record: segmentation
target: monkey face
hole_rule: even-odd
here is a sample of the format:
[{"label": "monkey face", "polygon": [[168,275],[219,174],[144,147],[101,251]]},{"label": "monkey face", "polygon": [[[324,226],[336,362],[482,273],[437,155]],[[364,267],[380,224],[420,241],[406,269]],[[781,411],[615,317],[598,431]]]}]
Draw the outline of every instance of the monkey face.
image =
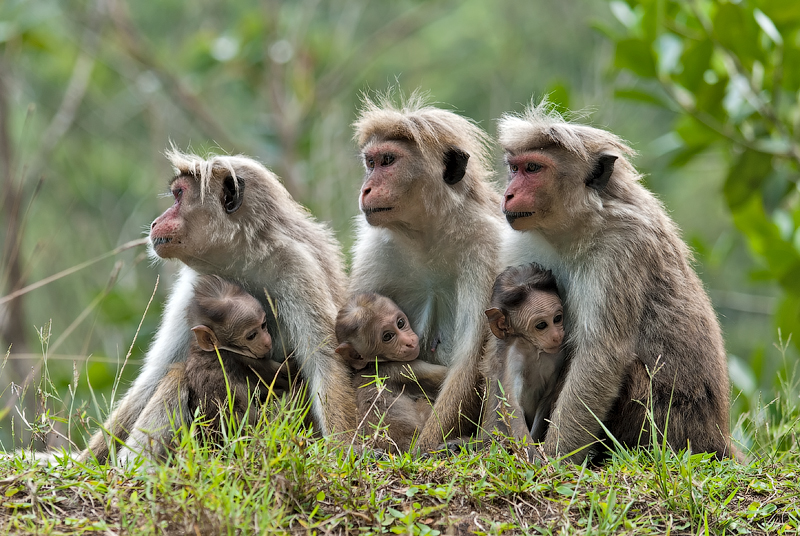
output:
[{"label": "monkey face", "polygon": [[554,293],[538,291],[532,291],[526,300],[521,304],[517,310],[511,312],[511,322],[517,333],[529,340],[537,347],[543,351],[550,354],[557,353],[560,349],[564,337],[563,318],[563,308],[560,298]]},{"label": "monkey face", "polygon": [[417,180],[422,156],[412,142],[390,140],[392,141],[374,141],[366,144],[362,150],[366,176],[359,195],[359,206],[369,224],[373,226],[386,226],[396,223],[415,223],[423,214],[423,206],[421,202],[419,188],[413,188]]},{"label": "monkey face", "polygon": [[379,350],[376,354],[384,356],[387,360],[400,361],[404,362],[413,360],[418,357],[420,350],[416,333],[411,328],[407,316],[398,309],[389,316],[384,319],[376,332],[377,346]]},{"label": "monkey face", "polygon": [[508,222],[516,230],[522,230],[539,228],[543,225],[551,212],[555,187],[555,162],[542,151],[527,151],[519,154],[507,153],[506,158],[509,176],[509,182],[503,197],[502,208]]},{"label": "monkey face", "polygon": [[170,194],[174,200],[173,205],[154,221],[151,226],[150,237],[153,250],[159,257],[178,260],[203,272],[209,264],[216,271],[230,263],[230,254],[245,247],[241,242],[245,233],[238,232],[238,211],[243,205],[245,194],[245,182],[242,176],[247,171],[239,170],[235,180],[228,169],[216,170],[206,180],[209,186],[201,196],[202,182],[197,176],[186,173],[177,176],[170,182]]},{"label": "monkey face", "polygon": [[191,329],[195,334],[198,345],[203,351],[212,352],[216,349],[225,350],[253,359],[268,358],[272,348],[272,340],[267,328],[267,315],[258,300],[240,288],[215,276],[204,276],[195,286],[195,306],[190,308],[190,320],[200,323]]},{"label": "monkey face", "polygon": [[251,322],[247,329],[241,330],[241,338],[238,342],[238,346],[243,349],[245,354],[255,359],[261,359],[269,357],[270,352],[272,348],[272,342],[271,337],[267,330],[267,315],[262,311],[260,322],[256,323]]},{"label": "monkey face", "polygon": [[170,192],[174,199],[174,204],[152,222],[150,233],[150,240],[155,253],[162,258],[176,258],[182,248],[186,245],[185,220],[186,206],[198,202],[192,198],[198,197],[196,188],[188,177],[178,176],[171,181]]}]

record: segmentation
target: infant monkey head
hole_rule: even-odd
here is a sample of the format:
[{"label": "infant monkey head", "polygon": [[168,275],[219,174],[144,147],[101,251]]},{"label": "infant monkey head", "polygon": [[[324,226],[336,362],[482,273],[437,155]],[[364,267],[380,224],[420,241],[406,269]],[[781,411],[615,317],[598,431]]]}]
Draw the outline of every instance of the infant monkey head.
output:
[{"label": "infant monkey head", "polygon": [[557,353],[560,349],[564,336],[562,303],[554,275],[535,263],[507,268],[495,279],[491,301],[491,307],[485,311],[492,332],[499,340],[514,337],[522,338],[540,350],[550,354]]},{"label": "infant monkey head", "polygon": [[189,322],[196,337],[198,346],[204,351],[225,350],[250,358],[257,359],[267,358],[272,348],[272,340],[267,330],[267,316],[261,304],[241,287],[214,275],[201,276],[194,286],[195,295],[188,312]]},{"label": "infant monkey head", "polygon": [[373,293],[362,293],[354,296],[346,303],[337,316],[335,331],[339,345],[335,351],[346,359],[352,368],[360,370],[376,360],[380,362],[391,361],[407,362],[417,358],[420,351],[417,334],[411,329],[407,316],[393,301],[387,297]]}]

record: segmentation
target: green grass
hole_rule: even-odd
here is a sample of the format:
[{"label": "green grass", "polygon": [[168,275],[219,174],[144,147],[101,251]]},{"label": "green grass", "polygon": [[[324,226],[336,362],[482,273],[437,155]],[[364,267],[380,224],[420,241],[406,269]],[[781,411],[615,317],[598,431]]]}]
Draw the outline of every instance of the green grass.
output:
[{"label": "green grass", "polygon": [[[512,534],[796,534],[800,525],[800,471],[798,381],[793,374],[781,382],[781,395],[767,403],[748,401],[753,409],[739,417],[734,434],[750,461],[743,465],[732,460],[718,462],[707,454],[674,453],[662,445],[651,450],[618,452],[602,467],[578,466],[553,460],[543,465],[525,462],[521,447],[506,439],[463,449],[458,453],[441,452],[426,456],[384,454],[363,443],[353,448],[344,440],[317,438],[302,424],[306,408],[285,399],[264,407],[257,427],[231,425],[221,447],[209,446],[195,428],[179,433],[175,449],[165,463],[123,467],[107,464],[73,462],[66,453],[47,463],[38,462],[26,451],[9,452],[0,458],[0,534],[261,534],[265,533]],[[85,417],[85,405],[76,406],[72,396],[59,397],[45,377],[36,389],[44,406],[53,408],[29,426],[38,434],[52,429],[51,423],[92,430]]]},{"label": "green grass", "polygon": [[382,455],[369,448],[352,449],[334,440],[315,438],[300,424],[302,408],[286,404],[268,408],[258,426],[235,431],[220,449],[209,447],[198,434],[183,433],[169,463],[123,468],[91,462],[83,465],[64,458],[43,465],[22,454],[8,455],[0,461],[0,526],[5,533],[74,534],[95,532],[120,534],[252,534],[294,532],[308,533],[485,534],[784,534],[794,534],[800,522],[798,448],[762,457],[754,454],[747,466],[731,461],[716,462],[708,455],[655,450],[617,454],[603,467],[593,468],[557,463],[536,466],[523,461],[509,442],[495,442],[480,449],[423,457]]}]

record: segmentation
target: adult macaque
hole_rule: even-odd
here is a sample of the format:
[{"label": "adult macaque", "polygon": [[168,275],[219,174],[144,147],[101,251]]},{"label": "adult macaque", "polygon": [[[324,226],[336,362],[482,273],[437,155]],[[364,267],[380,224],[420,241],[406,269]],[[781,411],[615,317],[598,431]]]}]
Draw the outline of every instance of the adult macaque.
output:
[{"label": "adult macaque", "polygon": [[366,173],[358,201],[364,217],[358,225],[351,275],[351,293],[374,292],[390,297],[407,314],[420,339],[420,359],[450,368],[432,413],[421,432],[416,446],[423,450],[434,449],[449,437],[466,435],[476,427],[481,407],[478,365],[489,335],[484,313],[498,265],[501,237],[506,228],[497,209],[500,199],[488,181],[491,173],[486,134],[470,121],[454,113],[425,105],[420,95],[413,95],[402,107],[393,106],[388,97],[377,103],[367,99],[354,126]]},{"label": "adult macaque", "polygon": [[200,413],[210,422],[206,431],[213,439],[218,439],[221,432],[221,416],[227,413],[229,394],[232,400],[232,412],[239,420],[246,414],[250,423],[256,424],[259,405],[253,403],[255,393],[259,402],[264,403],[273,389],[287,390],[292,377],[288,370],[281,371],[281,365],[270,359],[272,339],[267,330],[267,315],[261,303],[242,288],[217,276],[200,276],[194,287],[194,299],[190,305],[187,316],[196,340],[192,345],[185,367],[185,383],[188,390],[188,408],[190,418],[200,407]]},{"label": "adult macaque", "polygon": [[[103,430],[94,435],[82,457],[86,458],[92,453],[101,461],[108,456],[108,441],[124,441],[133,429],[145,430],[151,438],[160,441],[171,437],[170,416],[186,414],[185,393],[179,392],[180,374],[172,372],[164,385],[158,386],[172,365],[186,361],[192,333],[186,327],[186,310],[194,295],[193,286],[198,274],[215,274],[238,283],[261,302],[267,312],[267,330],[274,335],[271,359],[281,362],[289,355],[300,370],[311,398],[311,413],[316,426],[325,435],[354,429],[355,395],[349,390],[350,370],[334,354],[333,329],[336,316],[344,295],[345,278],[340,250],[330,231],[312,218],[304,208],[294,201],[275,175],[256,161],[240,156],[213,156],[206,159],[172,150],[167,155],[177,172],[169,186],[175,203],[152,223],[150,235],[153,252],[161,258],[178,260],[185,264],[166,304],[161,325],[147,354],[140,374],[108,419]],[[139,448],[135,441],[128,447]]]},{"label": "adult macaque", "polygon": [[[499,123],[499,134],[510,176],[501,207],[514,232],[506,256],[507,265],[536,262],[553,271],[564,299],[566,340],[569,362],[563,388],[554,409],[543,447],[548,455],[565,455],[578,450],[568,458],[576,463],[598,450],[596,443],[602,437],[600,421],[624,447],[649,446],[665,437],[672,448],[715,453],[718,458],[731,455],[729,427],[729,391],[724,344],[715,313],[700,281],[690,265],[691,255],[661,203],[639,183],[640,176],[626,158],[634,152],[612,133],[587,126],[567,123],[545,102],[527,109],[522,115],[505,115]],[[651,436],[650,410],[657,430],[656,438]]]},{"label": "adult macaque", "polygon": [[485,375],[491,384],[501,383],[505,394],[503,401],[488,400],[488,411],[497,413],[487,414],[486,423],[498,418],[489,428],[500,428],[501,423],[509,427],[511,435],[519,440],[544,441],[547,422],[559,391],[561,374],[566,358],[561,346],[564,335],[562,304],[555,279],[551,272],[533,264],[506,268],[496,279],[491,300],[491,307],[485,311],[492,332],[498,340],[496,356],[485,359],[483,365]]},{"label": "adult macaque", "polygon": [[[372,293],[364,293],[351,297],[337,316],[336,335],[340,345],[335,349],[355,371],[353,382],[358,410],[359,430],[367,434],[377,426],[387,426],[388,441],[377,441],[378,446],[396,452],[408,451],[413,440],[425,424],[432,411],[432,405],[448,372],[447,367],[418,360],[420,349],[417,335],[412,329],[407,317],[391,299]],[[381,389],[377,377],[383,378]]]}]

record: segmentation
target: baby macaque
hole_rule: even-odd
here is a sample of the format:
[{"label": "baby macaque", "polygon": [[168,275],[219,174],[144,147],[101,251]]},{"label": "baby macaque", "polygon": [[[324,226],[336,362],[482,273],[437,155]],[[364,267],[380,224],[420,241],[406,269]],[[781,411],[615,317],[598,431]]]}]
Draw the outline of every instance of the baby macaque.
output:
[{"label": "baby macaque", "polygon": [[[388,441],[377,441],[377,446],[395,452],[407,451],[431,414],[432,406],[449,369],[445,366],[433,364],[417,359],[420,352],[418,337],[411,327],[407,317],[391,299],[374,293],[361,293],[351,298],[338,314],[335,330],[339,345],[335,350],[354,369],[353,386],[355,390],[360,431],[366,432],[380,425],[387,426]],[[376,377],[383,377],[383,390],[379,388]]]},{"label": "baby macaque", "polygon": [[251,404],[257,395],[259,403],[266,401],[271,390],[278,392],[289,389],[288,366],[271,360],[272,339],[267,330],[267,316],[260,302],[242,288],[217,276],[201,276],[194,286],[194,296],[187,313],[191,330],[195,336],[185,366],[185,380],[188,391],[188,408],[191,417],[197,409],[209,420],[208,436],[218,440],[221,429],[221,421],[228,407],[228,391],[231,395],[233,414],[240,419],[247,413],[248,422],[255,424],[259,413],[257,404]]},{"label": "baby macaque", "polygon": [[507,268],[497,277],[494,285],[490,308],[485,311],[492,332],[497,338],[497,360],[488,376],[491,381],[500,382],[505,392],[505,402],[498,410],[506,409],[511,435],[519,440],[531,438],[537,443],[544,440],[549,417],[560,390],[560,376],[566,360],[561,346],[564,335],[562,304],[554,276],[535,263]]}]

